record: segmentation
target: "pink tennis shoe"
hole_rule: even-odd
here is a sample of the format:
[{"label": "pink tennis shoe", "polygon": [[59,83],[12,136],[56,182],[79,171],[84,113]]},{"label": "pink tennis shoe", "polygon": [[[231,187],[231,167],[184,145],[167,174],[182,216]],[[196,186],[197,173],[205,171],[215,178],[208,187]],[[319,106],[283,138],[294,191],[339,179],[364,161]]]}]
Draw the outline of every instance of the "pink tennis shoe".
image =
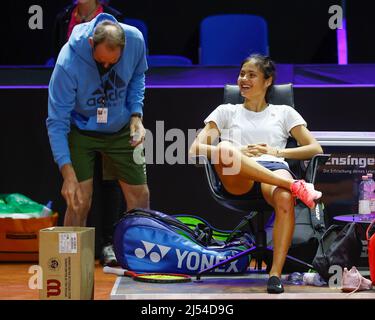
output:
[{"label": "pink tennis shoe", "polygon": [[364,278],[356,268],[354,265],[349,271],[346,267],[344,268],[342,282],[342,291],[345,292],[351,292],[353,293],[357,291],[370,290],[372,289],[372,282],[368,279]]},{"label": "pink tennis shoe", "polygon": [[321,192],[314,189],[314,185],[311,183],[307,183],[303,180],[297,180],[291,185],[290,189],[292,193],[292,195],[298,198],[310,208],[312,209],[316,206],[315,201],[321,198],[322,194]]}]

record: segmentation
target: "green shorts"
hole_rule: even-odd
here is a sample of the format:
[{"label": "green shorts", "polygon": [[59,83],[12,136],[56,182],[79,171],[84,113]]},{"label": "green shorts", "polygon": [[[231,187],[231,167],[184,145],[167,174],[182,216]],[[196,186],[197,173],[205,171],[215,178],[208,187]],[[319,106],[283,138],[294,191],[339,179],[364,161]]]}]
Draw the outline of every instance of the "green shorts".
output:
[{"label": "green shorts", "polygon": [[130,145],[130,130],[129,125],[127,125],[118,132],[113,134],[109,134],[79,130],[73,126],[68,138],[72,164],[79,182],[84,181],[93,177],[95,157],[97,152],[101,153],[103,157],[103,179],[108,180],[120,180],[131,185],[139,185],[147,183],[146,170],[146,164],[143,145],[135,148]]}]

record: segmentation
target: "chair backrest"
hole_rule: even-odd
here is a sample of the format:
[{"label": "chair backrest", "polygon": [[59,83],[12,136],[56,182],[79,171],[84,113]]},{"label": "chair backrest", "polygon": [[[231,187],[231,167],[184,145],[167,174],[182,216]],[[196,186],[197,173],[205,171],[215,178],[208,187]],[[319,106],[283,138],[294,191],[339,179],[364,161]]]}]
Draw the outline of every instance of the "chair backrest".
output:
[{"label": "chair backrest", "polygon": [[240,65],[242,61],[252,53],[257,53],[265,55],[269,55],[268,44],[268,30],[266,21],[260,16],[245,14],[225,14],[221,15],[210,16],[203,19],[200,25],[200,64],[205,65]]},{"label": "chair backrest", "polygon": [[176,66],[190,66],[192,65],[192,61],[188,58],[183,56],[173,55],[147,55],[147,60],[149,67],[162,67],[167,66],[171,67]]},{"label": "chair backrest", "polygon": [[148,48],[148,29],[147,25],[143,20],[134,18],[125,18],[123,22],[128,25],[130,25],[137,28],[139,30],[140,30],[143,36],[146,46],[147,50]]},{"label": "chair backrest", "polygon": [[[291,106],[294,108],[294,104],[293,85],[290,83],[288,84],[273,85],[268,95],[267,101],[272,104],[280,105],[283,104]],[[240,93],[239,87],[236,85],[226,85],[224,89],[224,96],[223,103],[229,103],[236,104],[243,103],[244,99]]]}]

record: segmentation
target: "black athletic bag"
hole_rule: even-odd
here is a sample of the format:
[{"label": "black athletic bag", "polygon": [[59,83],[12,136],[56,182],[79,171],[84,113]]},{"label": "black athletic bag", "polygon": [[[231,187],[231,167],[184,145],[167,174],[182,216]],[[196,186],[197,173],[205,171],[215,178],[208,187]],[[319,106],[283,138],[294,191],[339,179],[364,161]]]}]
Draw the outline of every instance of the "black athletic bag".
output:
[{"label": "black athletic bag", "polygon": [[328,282],[330,276],[329,271],[330,266],[337,265],[342,268],[346,267],[350,269],[354,266],[358,266],[360,262],[360,258],[362,249],[362,243],[361,238],[362,230],[359,225],[353,222],[344,226],[336,225],[331,225],[323,235],[319,242],[319,247],[312,263],[316,271],[321,275],[324,280]]}]

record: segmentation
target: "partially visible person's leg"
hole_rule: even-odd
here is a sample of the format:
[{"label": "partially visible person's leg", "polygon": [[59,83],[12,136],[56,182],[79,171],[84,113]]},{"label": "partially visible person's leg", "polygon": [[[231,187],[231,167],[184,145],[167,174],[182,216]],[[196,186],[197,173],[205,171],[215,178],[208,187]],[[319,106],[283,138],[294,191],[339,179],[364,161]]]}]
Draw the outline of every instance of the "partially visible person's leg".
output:
[{"label": "partially visible person's leg", "polygon": [[[147,184],[139,185],[130,185],[120,180],[119,183],[121,187],[122,192],[126,200],[127,208],[125,209],[130,210],[134,208],[149,208],[149,192]],[[101,257],[101,262],[103,265],[114,266],[118,265],[117,259],[113,250],[113,244],[112,235],[114,231],[111,217],[106,216],[106,223],[108,229],[104,235],[107,238],[103,238],[103,240],[108,240],[103,245]],[[113,193],[118,191],[114,189],[111,193],[110,197],[115,197],[116,204],[119,199],[116,194]],[[114,209],[113,212],[108,212],[116,215],[116,211]]]},{"label": "partially visible person's leg", "polygon": [[249,180],[249,178],[243,177],[243,176],[239,174],[229,175],[223,175],[223,165],[221,164],[215,164],[214,166],[217,174],[219,177],[225,189],[225,190],[234,195],[240,195],[245,194],[251,190],[254,184],[254,181]]},{"label": "partially visible person's leg", "polygon": [[102,171],[100,182],[100,186],[102,202],[102,213],[101,217],[102,227],[102,246],[106,246],[112,243],[112,239],[114,230],[114,226],[126,209],[124,196],[117,177],[115,168],[114,168],[112,163],[105,154],[101,154],[99,161],[101,164]]},{"label": "partially visible person's leg", "polygon": [[[100,218],[101,230],[102,231],[99,235],[101,248],[100,261],[102,265],[114,267],[118,265],[118,263],[113,248],[113,239],[114,227],[120,218],[121,214],[125,211],[125,202],[122,190],[118,181],[119,174],[113,158],[107,156],[106,151],[110,154],[113,147],[121,149],[123,145],[115,138],[122,135],[119,133],[118,135],[106,137],[105,140],[105,147],[99,156],[98,163],[100,163],[100,174],[98,174],[100,178],[98,183],[101,195],[101,214]],[[115,159],[117,159],[116,152],[115,153]],[[118,143],[113,143],[114,141]]]},{"label": "partially visible person's leg", "polygon": [[92,203],[93,185],[93,175],[95,155],[94,149],[96,142],[94,138],[86,136],[74,128],[71,128],[68,141],[69,141],[70,154],[73,168],[80,186],[83,198],[83,202],[76,211],[68,206],[65,214],[64,221],[64,226],[86,226],[87,217]]},{"label": "partially visible person's leg", "polygon": [[102,186],[102,194],[103,214],[102,218],[103,228],[103,233],[102,231],[103,239],[103,243],[107,243],[112,242],[112,237],[115,223],[119,220],[122,214],[126,211],[125,201],[122,190],[120,186],[118,181],[114,180],[104,180],[101,182]]},{"label": "partially visible person's leg", "polygon": [[223,169],[219,174],[221,179],[226,177],[224,176],[239,176],[248,181],[255,181],[267,183],[276,186],[282,187],[289,190],[295,180],[291,178],[288,178],[277,175],[270,170],[259,164],[253,159],[241,153],[234,145],[227,141],[219,142],[216,152],[211,159],[219,159],[219,163],[223,168],[233,168],[233,174],[227,169],[227,175]]},{"label": "partially visible person's leg", "polygon": [[[289,249],[291,242],[294,230],[295,217],[294,212],[294,200],[291,192],[284,189],[267,184],[261,184],[262,192],[264,197],[269,204],[275,208],[275,220],[273,230],[273,240],[274,248],[273,263],[270,272],[270,276],[274,275],[280,277],[287,253]],[[273,173],[292,178],[291,174],[285,170],[277,170]]]},{"label": "partially visible person's leg", "polygon": [[82,194],[83,203],[79,206],[77,210],[73,210],[73,208],[67,207],[65,214],[64,221],[64,226],[82,226],[82,227],[86,226],[87,216],[90,209],[92,199],[93,187],[93,181],[94,180],[90,179],[85,181],[80,182],[80,186]]},{"label": "partially visible person's leg", "polygon": [[[270,277],[267,290],[271,293],[280,293],[284,291],[280,279],[285,260],[292,240],[294,229],[295,220],[294,211],[294,199],[290,191],[282,188],[267,184],[261,184],[262,192],[265,199],[275,210],[275,220],[273,230],[273,260],[272,267],[269,274]],[[274,173],[286,178],[292,178],[292,176],[287,170],[276,170]]]},{"label": "partially visible person's leg", "polygon": [[[130,136],[130,131],[128,126],[126,126],[117,134],[109,138],[106,144],[106,148],[103,150],[105,162],[104,163],[110,164],[113,170],[113,177],[116,177],[119,181],[116,185],[120,184],[121,190],[121,198],[126,200],[127,210],[129,210],[137,207],[142,208],[149,208],[149,192],[147,184],[146,167],[144,152],[142,146],[135,148],[129,144]],[[117,263],[116,258],[113,252],[113,244],[103,247],[103,264],[113,264]],[[117,189],[115,194],[111,194],[117,198],[118,198]],[[106,217],[107,221],[111,221],[111,217]],[[110,187],[114,187],[113,183]]]},{"label": "partially visible person's leg", "polygon": [[119,219],[121,214],[125,209],[124,199],[121,188],[118,182],[115,173],[108,160],[102,153],[98,152],[95,159],[94,182],[94,195],[91,213],[91,223],[96,227],[96,242],[100,255],[100,261],[102,265],[114,267],[118,265],[112,246],[113,240],[114,225]]},{"label": "partially visible person's leg", "polygon": [[111,142],[107,147],[105,151],[105,158],[110,162],[113,169],[115,171],[125,198],[127,205],[127,210],[137,207],[145,208],[149,208],[149,192],[147,184],[146,167],[146,163],[143,146],[141,144],[135,148],[130,145],[130,127],[126,125],[116,137],[111,138]]},{"label": "partially visible person's leg", "polygon": [[120,180],[119,182],[125,196],[127,205],[127,210],[130,210],[136,208],[149,208],[149,191],[148,186],[147,184],[139,185],[132,185],[128,184],[123,181]]},{"label": "partially visible person's leg", "polygon": [[125,206],[123,194],[120,186],[117,180],[103,180],[100,182],[100,186],[102,201],[101,224],[102,228],[101,239],[101,252],[100,261],[102,265],[111,267],[118,266],[117,260],[113,250],[113,236],[115,223],[119,220],[121,215],[125,210]]}]

